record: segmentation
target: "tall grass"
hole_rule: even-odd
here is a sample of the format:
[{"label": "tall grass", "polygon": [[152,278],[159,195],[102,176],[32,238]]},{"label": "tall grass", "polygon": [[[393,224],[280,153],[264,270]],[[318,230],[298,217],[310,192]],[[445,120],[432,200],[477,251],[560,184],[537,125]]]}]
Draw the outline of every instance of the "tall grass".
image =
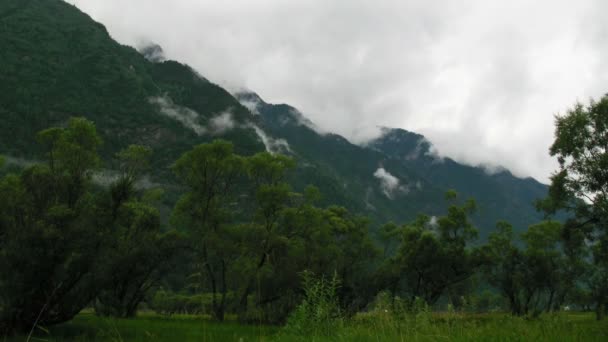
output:
[{"label": "tall grass", "polygon": [[[116,319],[99,317],[92,314],[81,314],[71,322],[45,330],[37,330],[30,341],[47,341],[52,342],[75,341],[232,341],[240,342],[255,341],[455,341],[608,341],[608,321],[596,321],[592,313],[559,313],[541,316],[537,319],[518,318],[504,313],[470,314],[449,311],[438,313],[424,309],[417,312],[397,315],[389,310],[384,309],[365,313],[361,313],[350,319],[341,319],[337,325],[330,322],[331,333],[326,334],[319,331],[299,332],[291,329],[258,325],[242,325],[235,322],[217,323],[195,316],[177,315],[170,317],[151,315],[142,315],[133,319]],[[7,342],[24,341],[24,337],[0,339]]]}]

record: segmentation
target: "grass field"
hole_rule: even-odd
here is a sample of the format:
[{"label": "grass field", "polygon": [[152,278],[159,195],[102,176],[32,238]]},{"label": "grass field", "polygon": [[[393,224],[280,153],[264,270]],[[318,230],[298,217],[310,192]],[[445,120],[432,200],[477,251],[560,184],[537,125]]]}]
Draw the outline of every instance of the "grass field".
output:
[{"label": "grass field", "polygon": [[[29,341],[236,341],[240,342],[255,341],[435,341],[608,341],[608,320],[600,322],[595,320],[593,314],[585,313],[563,313],[543,316],[539,319],[529,320],[514,317],[504,314],[478,314],[437,313],[412,316],[397,319],[388,315],[376,314],[362,314],[347,322],[332,324],[332,336],[296,336],[279,327],[248,325],[244,325],[233,322],[217,323],[200,317],[183,315],[168,317],[145,314],[133,319],[101,318],[87,312],[78,316],[71,322],[51,328],[37,330]],[[26,337],[15,337],[4,341],[24,341]]]}]

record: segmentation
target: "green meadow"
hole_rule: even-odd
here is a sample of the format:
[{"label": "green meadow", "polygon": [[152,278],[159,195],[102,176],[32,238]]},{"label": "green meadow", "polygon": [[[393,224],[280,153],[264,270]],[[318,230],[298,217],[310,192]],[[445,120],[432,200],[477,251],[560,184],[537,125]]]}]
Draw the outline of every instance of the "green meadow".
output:
[{"label": "green meadow", "polygon": [[[143,314],[131,319],[103,318],[90,313],[82,313],[70,322],[47,329],[40,328],[30,337],[30,341],[208,341],[422,341],[606,341],[608,337],[608,321],[597,321],[592,313],[569,313],[547,314],[535,319],[520,318],[501,313],[475,314],[445,313],[423,313],[397,318],[389,314],[375,313],[362,313],[347,321],[335,324],[334,329],[328,334],[294,335],[286,328],[264,325],[245,325],[230,321],[221,323],[210,321],[208,317],[185,315],[163,316],[152,314]],[[27,340],[27,336],[17,336],[3,341],[20,341]]]}]

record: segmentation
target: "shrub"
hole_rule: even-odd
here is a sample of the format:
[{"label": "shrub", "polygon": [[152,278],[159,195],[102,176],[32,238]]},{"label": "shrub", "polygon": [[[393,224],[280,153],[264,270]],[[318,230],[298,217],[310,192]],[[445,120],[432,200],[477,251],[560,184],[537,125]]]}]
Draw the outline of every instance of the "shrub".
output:
[{"label": "shrub", "polygon": [[289,334],[300,336],[331,336],[336,332],[337,328],[343,326],[343,319],[337,297],[337,292],[340,282],[335,274],[330,280],[323,278],[315,278],[312,273],[308,272],[302,273],[303,283],[304,299],[289,316],[286,324],[285,331]]}]

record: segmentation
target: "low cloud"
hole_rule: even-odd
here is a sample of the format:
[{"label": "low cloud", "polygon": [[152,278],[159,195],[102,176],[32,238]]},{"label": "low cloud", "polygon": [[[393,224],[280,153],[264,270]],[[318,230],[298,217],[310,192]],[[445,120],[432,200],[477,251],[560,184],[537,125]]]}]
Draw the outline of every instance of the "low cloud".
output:
[{"label": "low cloud", "polygon": [[380,184],[382,192],[390,199],[393,199],[395,195],[401,193],[405,193],[409,192],[408,187],[401,184],[400,180],[381,167],[377,169],[373,175],[380,180]]},{"label": "low cloud", "polygon": [[282,139],[276,139],[269,136],[260,128],[255,125],[250,126],[253,128],[260,139],[264,145],[267,152],[274,154],[279,153],[290,153],[292,152],[286,140]]},{"label": "low cloud", "polygon": [[436,231],[438,228],[439,227],[438,220],[437,216],[431,216],[428,223],[428,227],[432,229],[434,231]]},{"label": "low cloud", "polygon": [[220,135],[238,126],[237,125],[234,120],[231,110],[227,110],[217,115],[212,117],[206,125],[201,124],[201,115],[192,109],[175,104],[167,95],[159,97],[153,97],[149,98],[149,102],[158,106],[160,113],[178,121],[185,127],[192,130],[198,135],[203,135],[207,134],[212,135]]},{"label": "low cloud", "polygon": [[207,133],[207,129],[200,124],[200,115],[195,111],[189,108],[180,106],[173,103],[173,101],[167,96],[160,97],[153,97],[149,98],[149,102],[158,106],[161,114],[165,115],[180,122],[185,127],[192,130],[198,135],[202,135]]},{"label": "low cloud", "polygon": [[238,98],[240,104],[247,108],[252,114],[256,115],[260,115],[259,108],[261,104],[260,102],[254,99],[248,99]]},{"label": "low cloud", "polygon": [[209,128],[213,134],[221,134],[232,129],[236,127],[236,123],[235,123],[231,111],[226,111],[212,118],[209,123]]},{"label": "low cloud", "polygon": [[161,46],[157,44],[145,42],[142,42],[141,46],[137,50],[149,61],[153,63],[160,63],[165,61],[166,59],[164,52]]},{"label": "low cloud", "polygon": [[[119,171],[108,169],[102,169],[93,173],[92,177],[92,181],[99,186],[108,187],[117,182],[121,178],[121,174]],[[145,175],[136,181],[135,188],[139,190],[147,190],[162,187],[162,184],[151,181],[148,175]]]},{"label": "low cloud", "polygon": [[4,155],[0,155],[4,160],[5,161],[5,165],[14,165],[20,167],[29,167],[42,162],[39,161],[15,157]]}]

